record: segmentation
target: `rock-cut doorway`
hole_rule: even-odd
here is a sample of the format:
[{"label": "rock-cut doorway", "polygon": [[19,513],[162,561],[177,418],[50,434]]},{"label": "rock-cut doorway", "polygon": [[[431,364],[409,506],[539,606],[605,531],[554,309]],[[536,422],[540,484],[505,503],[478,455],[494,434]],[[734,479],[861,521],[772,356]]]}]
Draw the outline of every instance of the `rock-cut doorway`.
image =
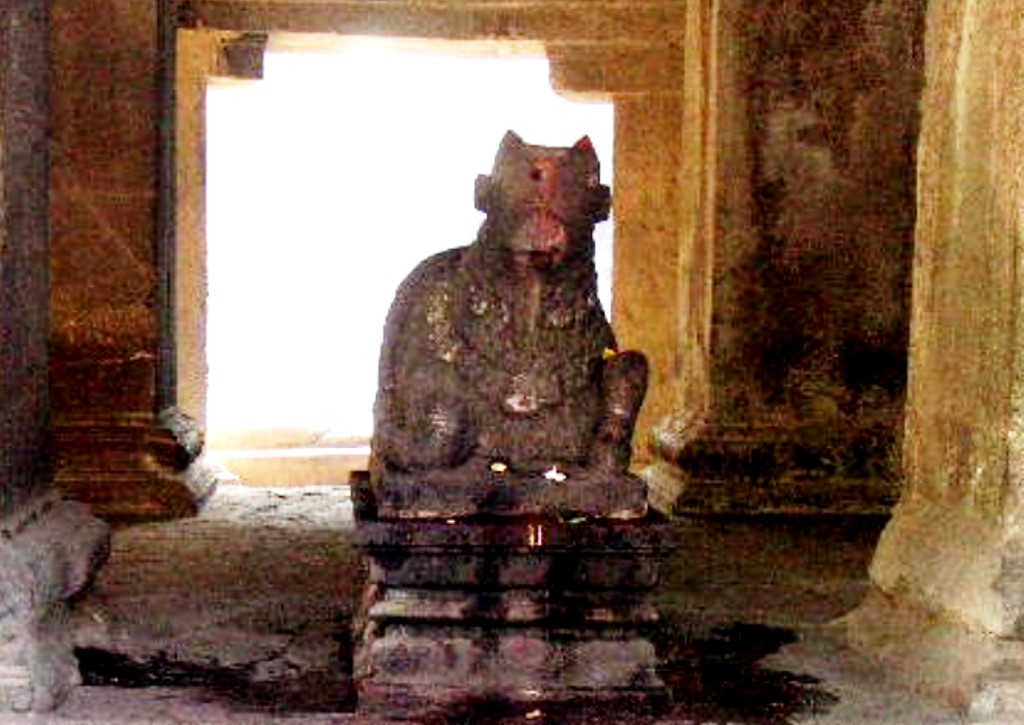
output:
[{"label": "rock-cut doorway", "polygon": [[[483,216],[472,207],[475,175],[488,172],[498,141],[510,127],[531,142],[567,146],[586,133],[597,146],[605,182],[612,184],[613,105],[570,101],[551,90],[547,60],[542,54],[510,53],[500,45],[410,42],[366,38],[272,35],[264,54],[261,80],[210,79],[206,92],[206,225],[205,416],[210,454],[246,482],[259,485],[344,484],[350,470],[366,466],[381,328],[396,287],[417,262],[435,251],[471,242]],[[606,309],[611,310],[612,222],[599,226],[597,241],[599,275]]]}]

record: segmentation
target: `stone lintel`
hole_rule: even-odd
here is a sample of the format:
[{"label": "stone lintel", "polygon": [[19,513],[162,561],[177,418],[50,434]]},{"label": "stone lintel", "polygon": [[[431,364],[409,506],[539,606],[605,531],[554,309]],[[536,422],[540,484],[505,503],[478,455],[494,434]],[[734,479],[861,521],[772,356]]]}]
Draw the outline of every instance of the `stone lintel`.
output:
[{"label": "stone lintel", "polygon": [[269,36],[262,32],[244,32],[221,40],[219,44],[216,66],[211,75],[246,80],[261,80],[263,76],[264,56]]},{"label": "stone lintel", "polygon": [[548,43],[547,55],[551,64],[551,84],[556,91],[570,97],[604,98],[626,94],[663,93],[679,93],[682,89],[684,69],[684,53],[681,45],[674,44],[663,46],[618,43],[600,44],[572,44]]},{"label": "stone lintel", "polygon": [[408,2],[404,0],[369,2],[362,0],[297,1],[293,0],[188,0],[184,17],[191,27],[226,30],[266,32],[277,31],[313,33],[327,32],[354,35],[378,35],[466,40],[493,39],[592,42],[613,42],[625,39],[668,44],[681,39],[685,20],[685,3],[669,1],[641,2],[599,2],[595,3],[497,0],[488,2]]},{"label": "stone lintel", "polygon": [[95,569],[105,559],[109,545],[109,529],[103,522],[91,516],[86,506],[50,495],[21,510],[19,517],[0,521],[0,571],[4,580],[0,592],[0,712],[51,711],[79,681],[77,662],[73,654],[72,635],[65,602],[84,586]]}]

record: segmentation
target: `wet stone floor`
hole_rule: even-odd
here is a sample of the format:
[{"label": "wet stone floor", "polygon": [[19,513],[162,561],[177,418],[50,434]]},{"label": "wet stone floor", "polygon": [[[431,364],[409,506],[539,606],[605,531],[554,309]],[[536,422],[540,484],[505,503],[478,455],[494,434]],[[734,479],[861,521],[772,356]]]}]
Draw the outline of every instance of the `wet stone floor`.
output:
[{"label": "wet stone floor", "polygon": [[[362,559],[352,543],[353,518],[345,488],[250,489],[223,485],[202,515],[189,521],[130,525],[115,531],[111,557],[88,593],[74,605],[77,651],[85,685],[53,717],[53,722],[252,722],[357,723],[384,722],[358,710],[351,675],[351,625],[364,578]],[[866,567],[885,521],[883,517],[771,518],[759,519],[688,518],[678,521],[682,544],[663,569],[662,584],[653,600],[662,617],[650,633],[670,697],[664,702],[523,707],[494,702],[472,703],[418,720],[428,725],[454,723],[758,723],[897,723],[937,725],[958,722],[954,715],[895,690],[836,643],[829,623],[856,606],[867,590]]]},{"label": "wet stone floor", "polygon": [[[666,720],[682,723],[787,723],[795,713],[826,712],[837,699],[814,677],[761,667],[763,658],[796,639],[795,633],[787,629],[737,623],[715,629],[707,639],[686,639],[662,628],[655,636],[662,666],[660,672],[671,695],[663,702],[624,704],[618,708],[612,703],[525,707],[494,701],[474,703],[426,718],[426,723],[506,723],[527,721],[561,723],[605,723],[614,712],[617,723],[654,723]],[[259,681],[251,670],[170,661],[162,656],[139,662],[122,655],[95,649],[78,650],[85,685],[133,688],[156,687],[189,687],[205,689],[209,696],[221,698],[243,712],[294,713],[339,713],[356,711],[345,647],[340,647],[337,671],[300,674]]]}]

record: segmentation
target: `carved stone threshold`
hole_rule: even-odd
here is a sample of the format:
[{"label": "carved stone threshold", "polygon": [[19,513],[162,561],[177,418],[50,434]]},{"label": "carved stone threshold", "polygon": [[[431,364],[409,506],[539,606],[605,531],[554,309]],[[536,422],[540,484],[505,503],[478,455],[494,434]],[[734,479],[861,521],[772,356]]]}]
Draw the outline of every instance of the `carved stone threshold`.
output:
[{"label": "carved stone threshold", "polygon": [[3,581],[0,591],[0,712],[40,712],[53,709],[79,681],[78,664],[73,654],[72,635],[65,602],[84,587],[93,572],[107,556],[110,533],[106,524],[90,515],[87,507],[79,503],[64,501],[53,495],[37,501],[21,510],[19,516],[0,521],[0,571]]},{"label": "carved stone threshold", "polygon": [[859,429],[754,425],[718,425],[699,422],[658,430],[655,435],[656,462],[641,473],[648,484],[651,505],[661,511],[696,514],[752,513],[813,514],[888,514],[899,495],[901,482],[897,472],[896,441],[889,426]]}]

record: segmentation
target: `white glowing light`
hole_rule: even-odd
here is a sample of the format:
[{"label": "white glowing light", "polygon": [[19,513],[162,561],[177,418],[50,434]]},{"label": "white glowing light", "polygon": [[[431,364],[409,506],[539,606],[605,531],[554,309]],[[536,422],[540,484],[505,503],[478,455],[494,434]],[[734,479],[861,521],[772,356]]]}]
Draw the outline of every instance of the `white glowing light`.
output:
[{"label": "white glowing light", "polygon": [[[371,431],[379,342],[388,307],[402,278],[429,253],[472,242],[482,218],[472,205],[473,179],[489,171],[499,140],[511,128],[532,144],[569,145],[586,133],[598,149],[605,184],[612,180],[613,115],[610,104],[575,104],[551,90],[548,61],[542,57],[484,58],[423,52],[354,40],[323,50],[270,49],[265,60],[265,78],[258,83],[212,83],[207,98],[208,384],[207,426],[211,432],[256,429],[325,429],[344,436],[367,437]],[[605,309],[610,305],[611,223],[595,229]]]}]

